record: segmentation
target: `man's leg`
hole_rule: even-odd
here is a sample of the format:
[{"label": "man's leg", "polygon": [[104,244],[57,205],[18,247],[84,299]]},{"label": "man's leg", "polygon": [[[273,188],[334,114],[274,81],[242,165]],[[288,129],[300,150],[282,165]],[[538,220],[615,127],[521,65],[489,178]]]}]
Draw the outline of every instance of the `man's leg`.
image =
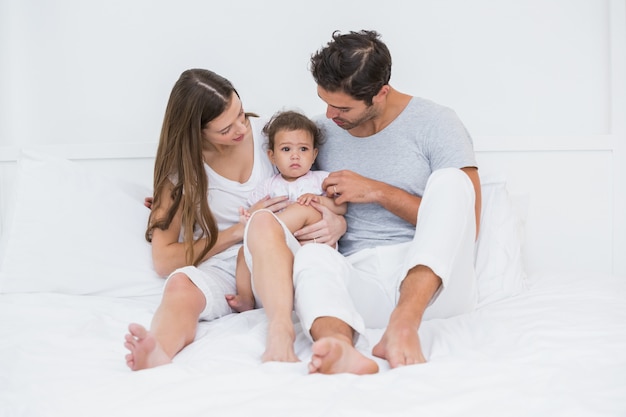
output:
[{"label": "man's leg", "polygon": [[408,365],[426,362],[421,347],[418,335],[423,313],[441,284],[441,280],[429,267],[418,265],[410,270],[401,285],[399,301],[392,313],[387,327],[380,342],[374,348],[372,353],[376,356],[387,360],[392,368],[404,365]]},{"label": "man's leg", "polygon": [[294,267],[295,307],[303,327],[307,331],[314,342],[312,349],[313,353],[308,371],[329,374],[346,372],[360,374],[374,373],[378,371],[377,363],[356,350],[353,343],[355,332],[365,332],[362,319],[354,307],[347,286],[352,270],[346,259],[334,249],[322,244],[309,244],[303,246],[296,255]]},{"label": "man's leg", "polygon": [[315,342],[312,346],[312,357],[308,367],[310,373],[337,374],[337,373],[370,374],[378,372],[378,366],[376,362],[360,353],[354,346],[353,342],[354,336],[354,330],[344,322],[334,317],[320,317],[314,321],[311,331],[312,338]]},{"label": "man's leg", "polygon": [[[389,322],[381,340],[373,349],[373,355],[389,360],[391,368],[425,362],[418,335],[418,330],[427,308],[433,308],[439,317],[447,317],[465,312],[473,308],[475,297],[475,288],[473,266],[475,231],[474,191],[471,182],[465,173],[459,170],[444,170],[433,173],[427,185],[418,216],[415,237],[409,250],[405,277],[400,283],[398,302],[391,314]],[[437,300],[429,307],[435,296]]]}]

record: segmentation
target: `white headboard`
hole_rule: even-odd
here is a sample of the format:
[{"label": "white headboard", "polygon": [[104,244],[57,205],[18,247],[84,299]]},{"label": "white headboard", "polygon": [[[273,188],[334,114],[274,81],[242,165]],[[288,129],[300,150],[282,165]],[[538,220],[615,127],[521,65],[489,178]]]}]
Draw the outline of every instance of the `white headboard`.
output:
[{"label": "white headboard", "polygon": [[476,137],[477,155],[483,176],[490,174],[501,174],[507,179],[509,191],[526,203],[527,198],[525,254],[528,271],[556,270],[613,272],[626,275],[621,254],[626,253],[625,239],[619,237],[619,231],[624,231],[624,211],[618,207],[623,207],[626,194],[623,169],[616,162],[620,153],[619,144],[623,137],[615,135],[600,135],[585,137]]}]

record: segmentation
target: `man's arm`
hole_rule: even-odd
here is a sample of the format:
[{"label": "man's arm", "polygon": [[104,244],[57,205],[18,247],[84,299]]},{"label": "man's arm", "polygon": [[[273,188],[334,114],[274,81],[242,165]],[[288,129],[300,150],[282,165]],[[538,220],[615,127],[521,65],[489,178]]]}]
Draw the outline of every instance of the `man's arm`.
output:
[{"label": "man's arm", "polygon": [[[417,215],[421,201],[421,197],[413,195],[403,190],[380,181],[376,181],[347,170],[332,172],[323,182],[323,187],[328,195],[336,194],[335,203],[340,204],[349,202],[356,203],[376,203],[392,213],[413,225],[417,223]],[[475,206],[477,233],[479,229],[481,206],[481,192],[479,175],[477,167],[466,167],[462,169],[469,177],[474,187],[476,198]]]},{"label": "man's arm", "polygon": [[382,182],[365,177],[348,170],[342,170],[331,173],[323,182],[323,187],[327,194],[331,195],[336,192],[335,203],[342,204],[349,202],[354,203],[375,203],[415,226],[417,219],[417,214],[421,201],[420,197],[412,195],[401,189]]}]

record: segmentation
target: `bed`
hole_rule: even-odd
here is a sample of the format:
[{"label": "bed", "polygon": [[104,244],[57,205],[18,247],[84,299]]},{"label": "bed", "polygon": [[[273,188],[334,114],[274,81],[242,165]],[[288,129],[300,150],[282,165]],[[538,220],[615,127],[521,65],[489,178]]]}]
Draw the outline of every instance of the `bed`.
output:
[{"label": "bed", "polygon": [[[28,152],[18,156],[11,195],[4,194],[0,256],[0,416],[242,416],[246,415],[307,416],[626,416],[626,278],[606,271],[528,271],[525,260],[527,251],[525,199],[510,193],[506,178],[496,174],[483,176],[483,226],[477,243],[476,260],[480,300],[478,308],[470,314],[423,322],[419,332],[428,363],[391,370],[384,361],[378,360],[381,371],[374,375],[307,375],[306,363],[312,352],[296,317],[296,350],[301,363],[260,363],[264,348],[266,319],[261,309],[200,323],[195,341],[181,352],[170,365],[132,373],[125,365],[123,341],[128,322],[148,324],[158,303],[163,282],[152,270],[149,244],[142,238],[148,213],[141,201],[150,191],[147,181],[128,181],[65,158]],[[368,354],[384,330],[370,328],[357,347]]]}]

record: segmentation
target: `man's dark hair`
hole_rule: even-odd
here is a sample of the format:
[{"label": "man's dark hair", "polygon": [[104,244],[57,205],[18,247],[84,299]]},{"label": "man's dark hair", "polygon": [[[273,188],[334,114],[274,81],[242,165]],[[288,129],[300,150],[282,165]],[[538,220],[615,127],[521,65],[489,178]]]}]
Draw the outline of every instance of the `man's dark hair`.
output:
[{"label": "man's dark hair", "polygon": [[391,76],[391,56],[387,47],[380,39],[380,35],[375,31],[362,30],[358,32],[352,31],[346,34],[342,34],[337,31],[333,32],[332,39],[326,46],[312,55],[310,63],[310,70],[316,83],[325,90],[332,92],[342,91],[356,99],[365,101],[367,105],[372,105],[372,99],[384,85],[388,84]]}]

